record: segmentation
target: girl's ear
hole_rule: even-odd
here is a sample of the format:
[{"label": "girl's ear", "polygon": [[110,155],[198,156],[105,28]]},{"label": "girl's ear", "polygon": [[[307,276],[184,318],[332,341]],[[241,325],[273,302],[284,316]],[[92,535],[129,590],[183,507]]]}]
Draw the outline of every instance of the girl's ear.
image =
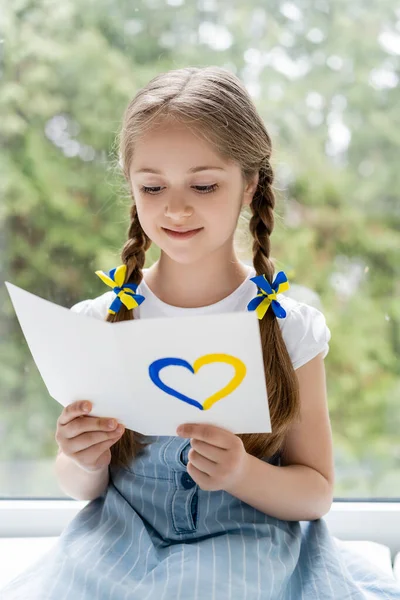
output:
[{"label": "girl's ear", "polygon": [[257,172],[253,178],[247,183],[244,189],[243,194],[242,205],[250,205],[252,201],[255,191],[256,191],[259,179],[259,173]]}]

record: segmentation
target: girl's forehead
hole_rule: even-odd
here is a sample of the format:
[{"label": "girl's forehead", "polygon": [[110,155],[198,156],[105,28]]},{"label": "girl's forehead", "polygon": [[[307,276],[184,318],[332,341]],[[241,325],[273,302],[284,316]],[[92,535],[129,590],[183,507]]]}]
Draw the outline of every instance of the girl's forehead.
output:
[{"label": "girl's forehead", "polygon": [[166,124],[157,128],[153,128],[147,131],[135,141],[135,147],[143,149],[149,148],[161,144],[165,146],[184,145],[189,147],[200,148],[213,154],[215,150],[211,142],[206,139],[206,133],[202,134],[200,130],[196,130],[180,124]]},{"label": "girl's forehead", "polygon": [[171,129],[170,132],[157,132],[148,137],[144,136],[135,144],[130,169],[132,175],[147,170],[160,171],[173,169],[183,171],[198,170],[202,167],[212,167],[222,172],[230,170],[233,166],[233,162],[220,155],[214,147],[206,140],[200,139],[196,136],[189,133]]}]

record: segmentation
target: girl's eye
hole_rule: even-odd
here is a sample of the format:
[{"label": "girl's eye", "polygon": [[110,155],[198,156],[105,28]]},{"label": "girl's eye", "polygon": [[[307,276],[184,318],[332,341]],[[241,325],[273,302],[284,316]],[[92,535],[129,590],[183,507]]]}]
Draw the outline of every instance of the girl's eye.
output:
[{"label": "girl's eye", "polygon": [[155,190],[159,190],[161,186],[150,187],[146,186],[142,186],[141,189],[142,192],[145,193],[151,193],[149,194],[158,193],[153,191]]},{"label": "girl's eye", "polygon": [[218,184],[211,184],[213,185],[197,186],[193,186],[203,193],[209,193],[214,191],[218,188]]},{"label": "girl's eye", "polygon": [[[211,184],[213,185],[197,186],[192,186],[196,189],[201,193],[209,193],[214,191],[218,188],[218,184]],[[160,192],[156,191],[161,189],[161,186],[151,186],[153,187],[146,186],[142,186],[141,189],[142,193],[156,194]]]}]

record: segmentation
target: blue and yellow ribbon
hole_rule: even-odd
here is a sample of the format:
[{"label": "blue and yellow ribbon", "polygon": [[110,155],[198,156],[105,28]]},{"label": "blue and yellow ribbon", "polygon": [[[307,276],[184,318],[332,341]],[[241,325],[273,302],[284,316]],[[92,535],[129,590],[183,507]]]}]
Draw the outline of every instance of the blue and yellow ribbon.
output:
[{"label": "blue and yellow ribbon", "polygon": [[274,313],[278,318],[282,318],[286,317],[286,312],[281,305],[276,299],[277,295],[289,289],[289,283],[287,277],[283,271],[280,271],[276,276],[271,286],[264,274],[249,279],[256,284],[258,288],[258,295],[250,301],[247,306],[248,311],[253,311],[255,310],[259,320],[263,318],[271,303]]},{"label": "blue and yellow ribbon", "polygon": [[108,310],[108,314],[116,314],[120,309],[123,303],[128,309],[133,309],[137,307],[145,300],[144,296],[135,293],[137,289],[138,285],[131,283],[124,284],[126,273],[126,265],[124,264],[110,270],[108,274],[100,270],[95,272],[104,283],[113,288],[116,295]]}]

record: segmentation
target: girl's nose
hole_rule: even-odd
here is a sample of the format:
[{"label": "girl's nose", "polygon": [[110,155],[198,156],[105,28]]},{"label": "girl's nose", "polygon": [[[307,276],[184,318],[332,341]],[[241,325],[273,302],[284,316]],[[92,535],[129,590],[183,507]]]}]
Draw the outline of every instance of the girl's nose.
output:
[{"label": "girl's nose", "polygon": [[192,214],[193,210],[187,203],[184,199],[175,198],[168,201],[165,207],[165,216],[176,219],[189,216]]}]

